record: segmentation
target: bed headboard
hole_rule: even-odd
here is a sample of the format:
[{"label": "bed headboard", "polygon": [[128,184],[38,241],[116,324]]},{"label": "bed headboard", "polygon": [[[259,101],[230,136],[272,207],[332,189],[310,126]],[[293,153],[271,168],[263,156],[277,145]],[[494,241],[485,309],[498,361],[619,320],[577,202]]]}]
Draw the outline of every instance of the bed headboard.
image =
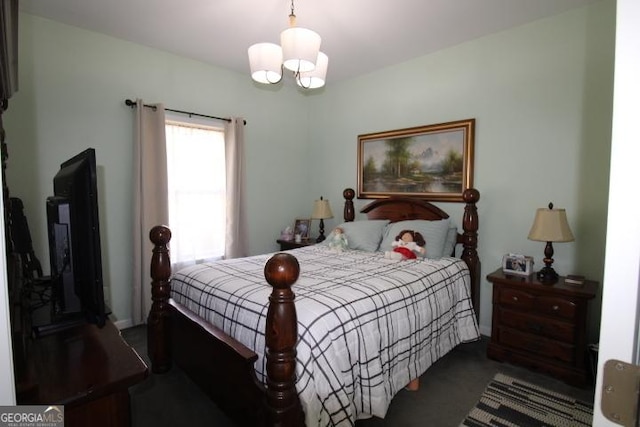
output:
[{"label": "bed headboard", "polygon": [[[479,223],[476,205],[480,197],[479,191],[475,189],[468,189],[463,192],[464,210],[462,221],[462,233],[458,234],[457,243],[462,245],[461,259],[465,261],[470,270],[471,282],[471,293],[473,305],[478,317],[479,314],[480,276],[481,264],[477,250],[478,236],[478,227]],[[360,212],[366,214],[368,220],[381,219],[387,219],[393,222],[405,220],[440,220],[449,218],[448,214],[428,201],[412,197],[390,197],[385,199],[376,199],[362,208]],[[344,220],[348,222],[354,221],[355,215],[353,200],[355,196],[355,190],[348,188],[342,192],[345,199],[344,214]]]}]

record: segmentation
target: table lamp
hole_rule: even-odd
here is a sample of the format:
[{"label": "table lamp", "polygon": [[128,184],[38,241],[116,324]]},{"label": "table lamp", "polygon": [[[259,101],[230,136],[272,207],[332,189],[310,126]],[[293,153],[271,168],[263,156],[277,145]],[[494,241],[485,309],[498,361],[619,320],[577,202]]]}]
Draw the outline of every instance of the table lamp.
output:
[{"label": "table lamp", "polygon": [[574,241],[574,237],[568,223],[565,209],[554,209],[552,203],[549,203],[548,208],[539,208],[536,213],[534,221],[528,236],[530,240],[546,242],[544,253],[545,257],[543,261],[545,265],[537,274],[537,279],[542,283],[552,284],[558,280],[558,275],[552,267],[554,250],[551,242],[565,242]]},{"label": "table lamp", "polygon": [[319,235],[316,240],[317,243],[323,242],[326,238],[324,234],[324,219],[333,218],[333,214],[330,207],[329,201],[324,199],[323,199],[322,195],[319,200],[315,200],[314,207],[311,219],[320,219],[319,230]]}]

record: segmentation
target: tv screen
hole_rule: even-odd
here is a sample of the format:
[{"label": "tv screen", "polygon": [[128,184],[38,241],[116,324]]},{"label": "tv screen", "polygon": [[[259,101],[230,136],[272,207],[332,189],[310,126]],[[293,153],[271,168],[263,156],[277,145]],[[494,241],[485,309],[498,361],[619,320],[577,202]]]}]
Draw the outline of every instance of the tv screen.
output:
[{"label": "tv screen", "polygon": [[53,179],[54,196],[47,199],[47,211],[50,257],[51,274],[53,281],[53,308],[54,322],[59,319],[63,320],[77,314],[83,314],[87,321],[102,327],[106,320],[103,286],[97,184],[95,149],[89,148],[61,164],[60,169]]}]

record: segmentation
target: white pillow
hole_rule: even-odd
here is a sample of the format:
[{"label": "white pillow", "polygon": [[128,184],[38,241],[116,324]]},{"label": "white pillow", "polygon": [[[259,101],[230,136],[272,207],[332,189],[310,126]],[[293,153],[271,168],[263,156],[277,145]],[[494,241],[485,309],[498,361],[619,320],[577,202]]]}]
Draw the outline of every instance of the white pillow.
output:
[{"label": "white pillow", "polygon": [[364,221],[347,222],[340,224],[338,227],[342,228],[347,239],[349,248],[351,249],[362,250],[370,252],[374,252],[378,250],[385,228],[389,224],[389,220],[362,220]]},{"label": "white pillow", "polygon": [[424,238],[426,243],[425,247],[426,251],[425,257],[433,259],[440,258],[443,256],[444,245],[449,227],[449,219],[435,221],[419,220],[409,220],[392,223],[387,226],[380,246],[380,251],[385,251],[392,250],[392,243],[402,230],[412,230],[420,233]]}]

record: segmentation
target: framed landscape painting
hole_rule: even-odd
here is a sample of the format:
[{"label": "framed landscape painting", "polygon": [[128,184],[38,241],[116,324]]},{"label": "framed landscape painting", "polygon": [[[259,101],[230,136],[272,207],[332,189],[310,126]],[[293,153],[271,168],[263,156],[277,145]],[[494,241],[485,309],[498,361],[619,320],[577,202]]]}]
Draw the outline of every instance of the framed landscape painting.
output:
[{"label": "framed landscape painting", "polygon": [[394,196],[413,196],[433,201],[462,201],[462,193],[473,186],[473,170],[475,118],[459,121],[374,133],[358,135],[358,198],[384,198]]}]

